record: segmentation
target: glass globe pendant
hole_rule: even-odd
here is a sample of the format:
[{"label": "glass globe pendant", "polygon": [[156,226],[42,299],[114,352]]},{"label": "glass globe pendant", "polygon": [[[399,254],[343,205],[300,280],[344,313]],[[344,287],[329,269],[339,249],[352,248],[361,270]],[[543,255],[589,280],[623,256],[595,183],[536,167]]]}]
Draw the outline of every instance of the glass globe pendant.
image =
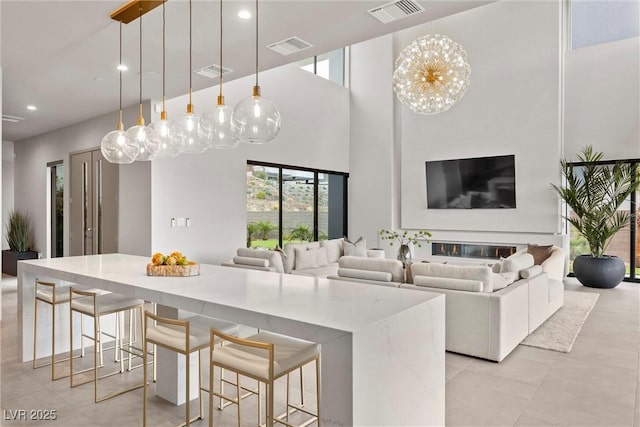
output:
[{"label": "glass globe pendant", "polygon": [[138,122],[136,126],[133,126],[126,131],[126,138],[129,140],[134,142],[139,148],[139,153],[135,161],[149,161],[155,159],[160,149],[161,142],[157,132],[152,128],[145,125],[144,118],[140,115],[138,118]]},{"label": "glass globe pendant", "polygon": [[169,158],[178,156],[184,149],[184,135],[177,129],[172,129],[170,123],[167,119],[165,96],[166,70],[166,57],[165,53],[166,39],[166,30],[165,1],[162,4],[162,91],[162,109],[160,121],[151,123],[149,127],[155,130],[160,141],[160,145],[157,157]]},{"label": "glass globe pendant", "polygon": [[238,138],[244,142],[255,144],[262,144],[267,143],[274,139],[278,134],[281,126],[281,118],[277,106],[271,101],[262,97],[260,87],[258,81],[258,0],[256,0],[256,68],[255,72],[256,76],[256,81],[251,97],[246,98],[236,105],[233,112],[233,124],[237,131]]},{"label": "glass globe pendant", "polygon": [[220,66],[219,83],[219,93],[216,107],[210,112],[203,117],[202,126],[205,131],[209,134],[208,144],[210,148],[223,149],[233,148],[237,146],[239,142],[236,134],[236,130],[232,122],[232,108],[224,104],[223,87],[223,17],[223,6],[221,0],[220,3],[219,24],[220,32],[220,46],[219,51],[220,55],[219,62]]},{"label": "glass globe pendant", "polygon": [[[139,153],[139,146],[133,141],[127,139],[124,130],[122,119],[122,69],[118,67],[119,73],[119,119],[117,129],[106,134],[101,141],[101,150],[102,154],[107,161],[118,164],[130,164],[135,160]],[[120,23],[120,41],[119,65],[122,65],[122,23]]]},{"label": "glass globe pendant", "polygon": [[202,128],[200,117],[194,113],[192,101],[192,8],[192,1],[189,0],[189,103],[187,104],[186,113],[174,119],[170,123],[169,132],[184,135],[184,153],[203,153],[208,147],[207,141],[210,134],[206,130]]}]

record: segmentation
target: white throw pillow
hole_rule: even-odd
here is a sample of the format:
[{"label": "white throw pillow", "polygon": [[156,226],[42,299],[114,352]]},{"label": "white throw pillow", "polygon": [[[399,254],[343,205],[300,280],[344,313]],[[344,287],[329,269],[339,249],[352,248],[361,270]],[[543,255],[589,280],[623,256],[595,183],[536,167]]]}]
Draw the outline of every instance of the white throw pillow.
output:
[{"label": "white throw pillow", "polygon": [[295,248],[295,269],[307,269],[318,268],[317,259],[317,249],[311,249],[307,250],[300,248]]},{"label": "white throw pillow", "polygon": [[327,252],[328,252],[326,247],[322,247],[315,250],[316,254],[317,266],[319,267],[323,267],[329,265]]},{"label": "white throw pillow", "polygon": [[327,258],[329,263],[333,263],[337,262],[339,258],[343,255],[343,250],[342,246],[343,239],[341,238],[339,239],[322,240],[319,242],[321,248],[324,247],[327,251]]},{"label": "white throw pillow", "polygon": [[502,264],[501,273],[514,272],[519,272],[530,267],[534,266],[534,259],[532,255],[527,253],[516,253],[503,260]]},{"label": "white throw pillow", "polygon": [[353,256],[366,257],[367,255],[366,244],[366,240],[361,237],[354,242],[349,241],[347,238],[344,238],[343,243],[343,252],[345,256]]}]

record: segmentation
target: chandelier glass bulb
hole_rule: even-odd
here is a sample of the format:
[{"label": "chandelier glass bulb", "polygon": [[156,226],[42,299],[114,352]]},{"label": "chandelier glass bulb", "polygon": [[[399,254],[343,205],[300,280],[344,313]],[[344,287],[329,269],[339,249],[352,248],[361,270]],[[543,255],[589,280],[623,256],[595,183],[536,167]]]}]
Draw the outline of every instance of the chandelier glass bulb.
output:
[{"label": "chandelier glass bulb", "polygon": [[470,68],[465,50],[457,43],[445,36],[436,34],[422,36],[415,40],[402,51],[396,61],[393,79],[393,87],[400,102],[407,106],[416,113],[430,115],[449,110],[456,102],[462,98],[470,84]]},{"label": "chandelier glass bulb", "polygon": [[175,157],[184,151],[185,141],[184,135],[177,127],[172,127],[170,122],[166,118],[166,113],[161,113],[161,120],[150,124],[149,127],[155,130],[160,141],[160,145],[157,157],[160,158],[170,158]]},{"label": "chandelier glass bulb", "polygon": [[157,133],[153,128],[144,125],[144,121],[139,118],[138,125],[133,126],[126,131],[126,138],[134,142],[139,148],[139,153],[135,161],[149,161],[155,159],[160,149],[160,139]]},{"label": "chandelier glass bulb", "polygon": [[232,108],[224,104],[224,97],[219,97],[217,106],[211,111],[205,115],[202,121],[202,126],[204,130],[210,137],[208,143],[210,148],[223,149],[232,148],[236,147],[239,143],[235,128],[232,121]]},{"label": "chandelier glass bulb", "polygon": [[253,91],[253,95],[241,101],[234,108],[232,117],[233,125],[236,129],[239,140],[245,142],[253,144],[262,144],[267,143],[274,139],[278,134],[281,126],[281,117],[277,106],[271,101],[261,96],[259,86],[254,86]]},{"label": "chandelier glass bulb", "polygon": [[120,124],[117,130],[109,132],[101,141],[101,150],[102,154],[106,160],[112,163],[123,164],[132,164],[136,159],[140,150],[136,142],[127,138],[126,134],[122,128],[122,124]]},{"label": "chandelier glass bulb", "polygon": [[203,153],[208,147],[208,136],[202,127],[200,116],[193,113],[192,109],[188,108],[186,113],[170,121],[169,132],[184,136],[184,146],[183,153]]}]

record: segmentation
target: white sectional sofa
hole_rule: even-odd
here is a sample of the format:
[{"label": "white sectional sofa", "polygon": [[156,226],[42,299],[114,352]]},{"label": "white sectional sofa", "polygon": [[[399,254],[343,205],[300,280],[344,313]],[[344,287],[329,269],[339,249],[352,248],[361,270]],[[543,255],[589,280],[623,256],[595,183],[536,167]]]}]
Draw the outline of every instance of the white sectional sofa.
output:
[{"label": "white sectional sofa", "polygon": [[[465,266],[434,263],[416,263],[412,265],[413,284],[398,282],[399,274],[390,279],[387,269],[395,260],[374,260],[366,259],[354,260],[344,257],[340,260],[338,274],[329,278],[350,281],[356,281],[388,286],[396,286],[402,289],[440,293],[446,295],[446,350],[500,362],[526,337],[563,305],[564,255],[562,249],[553,252],[546,265],[533,265],[533,257],[525,253],[518,253],[508,258],[502,263],[494,265],[495,271],[489,266]],[[343,268],[348,269],[358,269],[362,272],[344,272]],[[380,261],[390,262],[384,267]]]}]

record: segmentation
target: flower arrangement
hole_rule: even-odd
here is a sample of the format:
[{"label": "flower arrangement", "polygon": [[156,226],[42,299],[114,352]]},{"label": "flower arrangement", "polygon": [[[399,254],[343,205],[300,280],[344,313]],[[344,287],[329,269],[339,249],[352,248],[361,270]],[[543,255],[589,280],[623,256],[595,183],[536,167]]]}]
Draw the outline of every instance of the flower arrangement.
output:
[{"label": "flower arrangement", "polygon": [[421,242],[424,241],[428,242],[430,241],[424,237],[431,237],[432,235],[430,231],[424,230],[419,230],[409,234],[406,230],[401,233],[394,231],[382,229],[379,232],[381,239],[390,241],[390,245],[391,247],[396,240],[400,245],[407,245],[410,243],[416,246],[421,247]]},{"label": "flower arrangement", "polygon": [[186,265],[195,264],[192,262],[187,260],[187,259],[180,251],[175,251],[166,256],[159,252],[153,254],[151,262],[155,266],[164,265],[168,265],[172,266],[175,265],[179,265],[183,266]]}]

